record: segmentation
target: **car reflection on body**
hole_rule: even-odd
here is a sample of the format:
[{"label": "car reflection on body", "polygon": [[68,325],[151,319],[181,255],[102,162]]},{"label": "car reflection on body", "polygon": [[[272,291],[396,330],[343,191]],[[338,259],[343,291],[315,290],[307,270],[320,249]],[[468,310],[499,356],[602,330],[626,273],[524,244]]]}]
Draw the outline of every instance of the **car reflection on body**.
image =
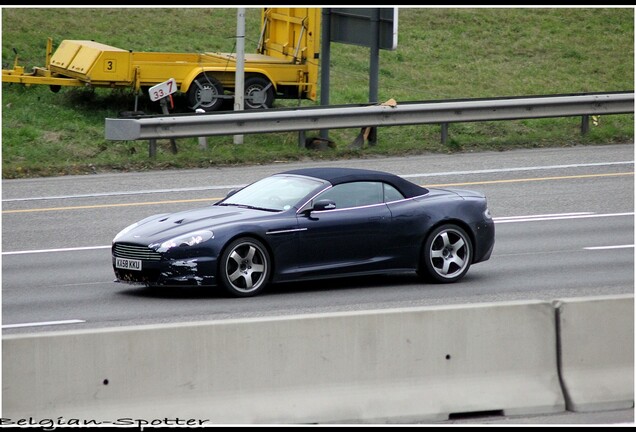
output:
[{"label": "car reflection on body", "polygon": [[409,271],[415,272],[428,282],[449,283],[461,280],[472,265],[489,259],[495,243],[495,230],[485,196],[480,192],[457,189],[425,188],[388,172],[348,168],[304,168],[271,175],[230,193],[223,199],[211,205],[175,213],[150,216],[129,226],[115,236],[112,246],[112,261],[116,281],[149,286],[198,286],[223,287],[231,296],[244,297],[257,295],[271,283]]}]

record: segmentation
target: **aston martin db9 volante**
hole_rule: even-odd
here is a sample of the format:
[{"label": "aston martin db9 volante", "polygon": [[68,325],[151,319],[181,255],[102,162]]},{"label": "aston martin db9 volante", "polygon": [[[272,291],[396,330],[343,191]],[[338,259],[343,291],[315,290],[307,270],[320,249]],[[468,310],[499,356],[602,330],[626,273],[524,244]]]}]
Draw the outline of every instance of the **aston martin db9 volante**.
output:
[{"label": "aston martin db9 volante", "polygon": [[112,244],[112,264],[117,281],[148,286],[219,286],[235,297],[255,296],[271,283],[410,271],[415,272],[428,282],[449,283],[461,280],[472,265],[489,259],[494,246],[495,230],[485,196],[475,191],[421,187],[397,175],[379,171],[348,168],[305,168],[271,175],[230,193],[223,199],[207,206],[170,214],[154,215],[128,226],[116,235]]}]

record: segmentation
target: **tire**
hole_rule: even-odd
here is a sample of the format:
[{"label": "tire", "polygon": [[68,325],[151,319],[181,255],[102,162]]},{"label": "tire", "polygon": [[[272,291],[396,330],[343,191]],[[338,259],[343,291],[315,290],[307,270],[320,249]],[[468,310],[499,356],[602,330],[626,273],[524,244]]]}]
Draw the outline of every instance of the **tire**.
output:
[{"label": "tire", "polygon": [[191,109],[194,110],[201,108],[207,112],[215,111],[219,109],[223,103],[224,90],[222,84],[213,76],[209,74],[200,74],[192,83],[188,91],[188,101]]},{"label": "tire", "polygon": [[250,77],[245,80],[244,87],[244,105],[245,109],[271,108],[275,98],[274,88],[271,82],[267,79],[259,76]]},{"label": "tire", "polygon": [[427,237],[424,244],[420,266],[419,274],[427,281],[437,283],[453,283],[463,278],[467,272],[472,262],[473,250],[471,239],[463,229],[456,225],[452,224],[445,224],[434,229]]},{"label": "tire", "polygon": [[261,292],[268,283],[272,266],[271,260],[265,245],[256,239],[244,237],[232,241],[225,249],[221,256],[219,271],[219,276],[222,284],[229,294],[235,297],[248,297],[253,296]]}]

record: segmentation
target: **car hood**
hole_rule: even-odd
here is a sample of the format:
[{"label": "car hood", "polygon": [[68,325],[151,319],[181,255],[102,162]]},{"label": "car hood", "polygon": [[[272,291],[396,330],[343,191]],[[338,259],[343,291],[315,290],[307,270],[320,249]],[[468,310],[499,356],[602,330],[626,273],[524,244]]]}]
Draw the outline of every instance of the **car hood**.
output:
[{"label": "car hood", "polygon": [[150,244],[196,231],[207,229],[213,230],[221,226],[238,222],[243,223],[269,217],[274,213],[268,211],[245,208],[217,206],[204,207],[206,208],[187,210],[170,214],[163,214],[150,217],[139,222],[137,226],[117,238],[117,242],[126,242]]}]

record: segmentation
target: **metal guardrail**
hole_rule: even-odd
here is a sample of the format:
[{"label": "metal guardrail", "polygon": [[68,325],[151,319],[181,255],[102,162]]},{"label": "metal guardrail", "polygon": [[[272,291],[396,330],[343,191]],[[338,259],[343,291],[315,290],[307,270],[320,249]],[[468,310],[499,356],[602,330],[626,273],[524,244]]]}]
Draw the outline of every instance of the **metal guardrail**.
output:
[{"label": "metal guardrail", "polygon": [[582,132],[585,133],[588,116],[598,115],[634,113],[634,92],[623,92],[483,99],[447,100],[443,101],[398,103],[394,106],[380,105],[349,105],[284,109],[251,110],[238,112],[216,112],[212,113],[153,116],[142,116],[134,118],[106,118],[105,123],[105,137],[110,140],[149,140],[226,135],[302,131],[315,130],[366,127],[382,127],[421,124],[442,124],[442,141],[444,141],[448,123],[576,116],[582,116]]}]

